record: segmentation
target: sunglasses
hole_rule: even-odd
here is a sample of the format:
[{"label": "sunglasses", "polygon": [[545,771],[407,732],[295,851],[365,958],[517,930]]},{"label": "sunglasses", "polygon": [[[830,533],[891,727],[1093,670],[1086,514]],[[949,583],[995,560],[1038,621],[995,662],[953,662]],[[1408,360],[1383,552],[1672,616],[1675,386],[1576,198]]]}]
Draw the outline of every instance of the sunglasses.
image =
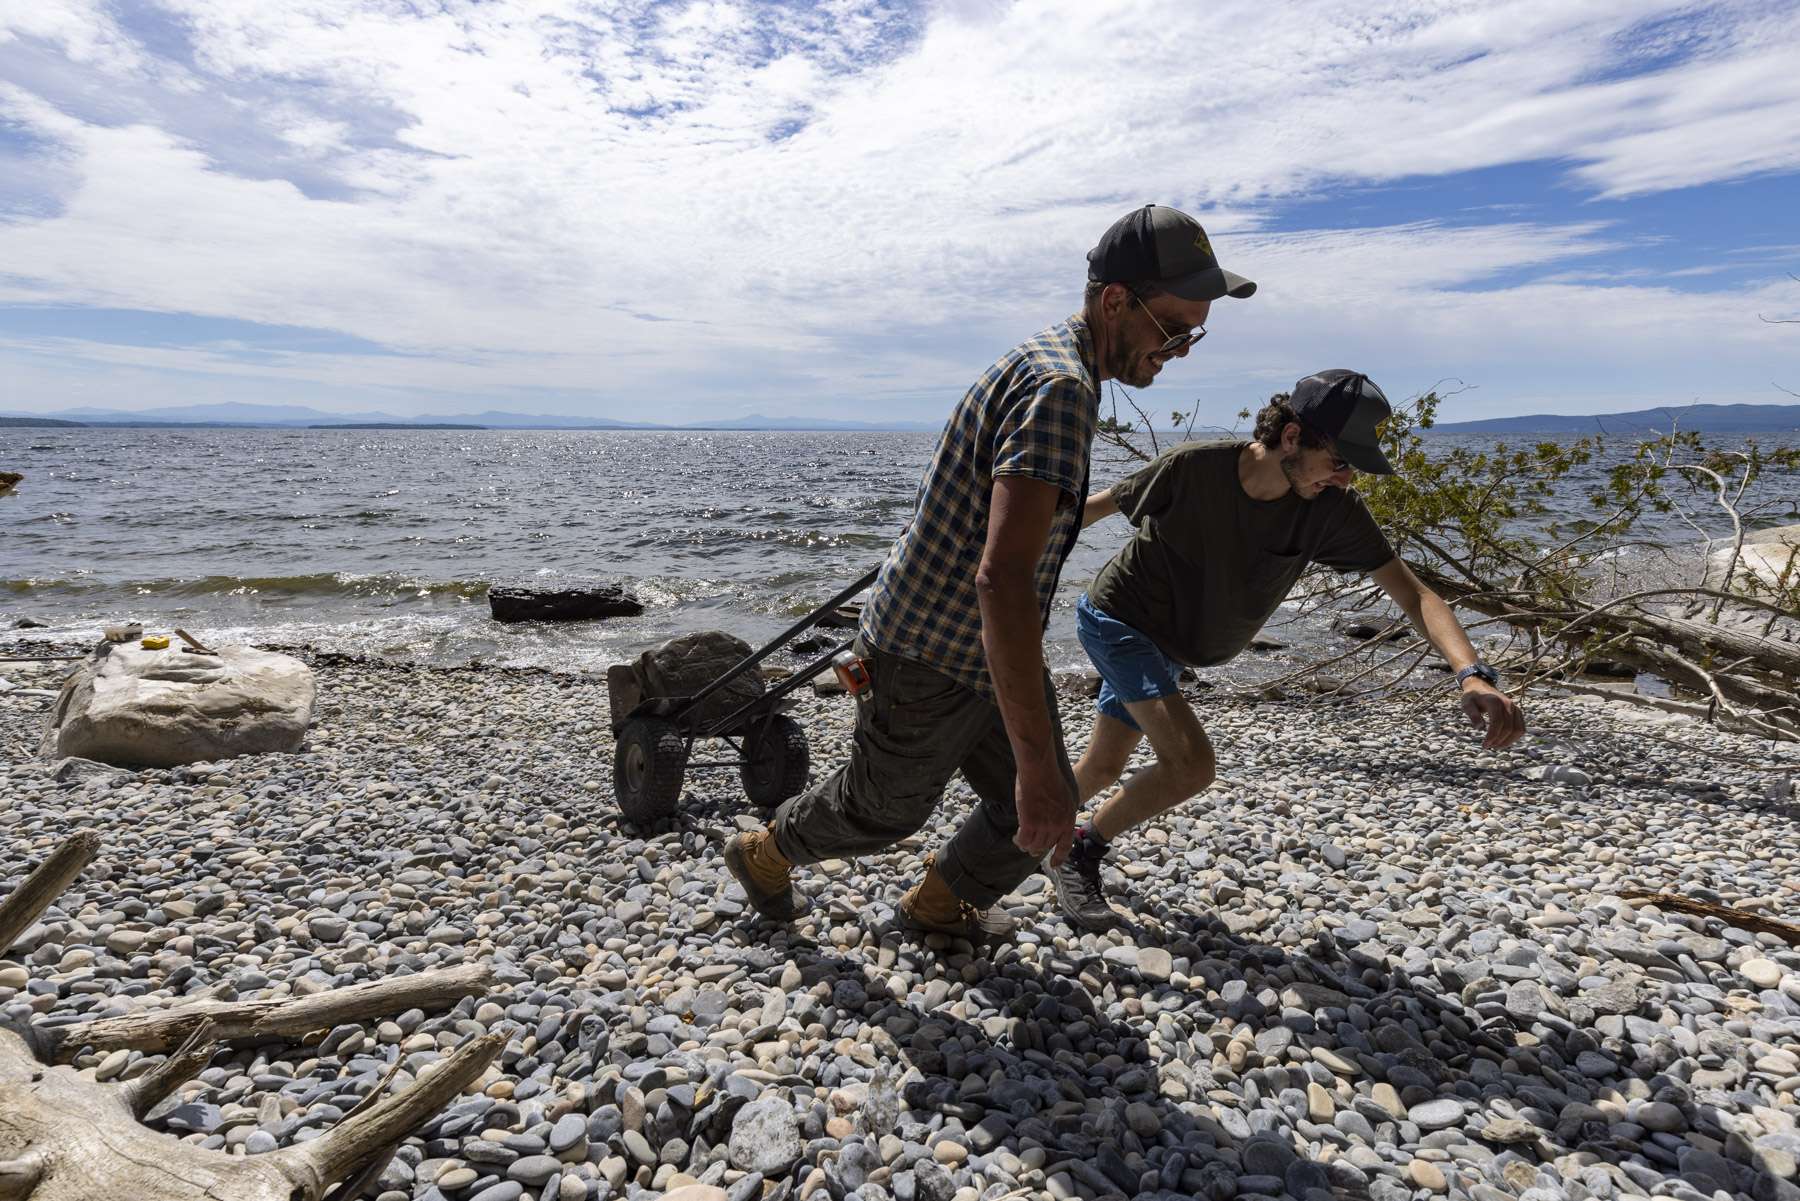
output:
[{"label": "sunglasses", "polygon": [[1137,302],[1165,340],[1155,353],[1160,354],[1174,354],[1195,344],[1205,337],[1207,332],[1203,325],[1195,327],[1192,331],[1179,335],[1170,335],[1138,293],[1130,292],[1132,299]]}]

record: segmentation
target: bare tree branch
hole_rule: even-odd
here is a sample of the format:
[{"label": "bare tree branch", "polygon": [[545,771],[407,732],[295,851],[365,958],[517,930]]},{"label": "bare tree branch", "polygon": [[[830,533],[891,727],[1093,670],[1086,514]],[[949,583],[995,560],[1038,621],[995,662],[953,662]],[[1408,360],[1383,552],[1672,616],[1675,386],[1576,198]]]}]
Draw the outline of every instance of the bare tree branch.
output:
[{"label": "bare tree branch", "polygon": [[204,1016],[191,1019],[192,1031],[176,1051],[153,1069],[141,1076],[117,1086],[124,1103],[133,1116],[140,1119],[171,1093],[205,1069],[219,1045],[212,1038],[212,1025]]},{"label": "bare tree branch", "polygon": [[[1741,553],[1745,533],[1738,504],[1749,481],[1750,467],[1746,457],[1744,474],[1738,488],[1737,497],[1728,500],[1726,495],[1727,483],[1721,474],[1705,466],[1690,464],[1677,464],[1674,469],[1701,474],[1712,480],[1715,486],[1715,498],[1718,504],[1730,517],[1733,527],[1733,536],[1731,550],[1722,580],[1728,585],[1735,574]],[[1717,622],[1725,601],[1723,597],[1714,602],[1710,620]]]},{"label": "bare tree branch", "polygon": [[312,1179],[324,1185],[346,1178],[407,1136],[412,1130],[481,1076],[506,1045],[505,1035],[489,1034],[472,1038],[445,1059],[437,1062],[410,1088],[344,1120],[323,1135],[308,1143],[272,1153],[282,1168],[298,1180]]},{"label": "bare tree branch", "polygon": [[42,914],[61,894],[98,852],[101,837],[95,831],[79,831],[68,838],[0,903],[0,953],[4,953]]}]

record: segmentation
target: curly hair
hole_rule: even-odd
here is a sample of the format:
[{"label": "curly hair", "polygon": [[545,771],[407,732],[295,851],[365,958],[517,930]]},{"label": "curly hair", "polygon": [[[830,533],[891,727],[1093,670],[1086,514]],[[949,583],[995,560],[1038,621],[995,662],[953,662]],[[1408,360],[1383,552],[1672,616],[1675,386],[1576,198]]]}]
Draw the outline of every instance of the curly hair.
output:
[{"label": "curly hair", "polygon": [[1302,423],[1291,405],[1291,394],[1277,392],[1257,414],[1254,427],[1254,440],[1271,450],[1278,449],[1285,429],[1290,422],[1300,424],[1300,446],[1308,448],[1326,447],[1330,440]]}]

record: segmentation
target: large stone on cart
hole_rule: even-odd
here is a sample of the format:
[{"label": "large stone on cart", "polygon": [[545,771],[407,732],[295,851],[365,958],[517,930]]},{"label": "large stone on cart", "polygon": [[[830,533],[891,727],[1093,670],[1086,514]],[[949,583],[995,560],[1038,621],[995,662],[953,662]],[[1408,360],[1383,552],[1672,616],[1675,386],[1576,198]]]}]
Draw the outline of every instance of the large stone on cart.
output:
[{"label": "large stone on cart", "polygon": [[115,765],[165,767],[250,754],[293,752],[299,748],[312,721],[316,692],[312,670],[296,658],[246,647],[220,647],[215,654],[193,654],[178,644],[155,651],[130,643],[106,643],[69,677],[56,701],[40,749],[47,758],[75,757]]},{"label": "large stone on cart", "polygon": [[642,615],[644,607],[637,597],[618,585],[605,585],[600,587],[563,589],[489,588],[488,597],[491,614],[495,620],[508,624],[529,621],[571,621]]},{"label": "large stone on cart", "polygon": [[[753,648],[743,640],[722,631],[703,631],[680,636],[643,653],[636,662],[612,666],[608,672],[609,695],[614,723],[619,723],[644,698],[682,698],[694,696],[753,653]],[[752,669],[735,678],[703,702],[694,717],[701,723],[713,721],[764,695],[765,687],[760,673]]]}]

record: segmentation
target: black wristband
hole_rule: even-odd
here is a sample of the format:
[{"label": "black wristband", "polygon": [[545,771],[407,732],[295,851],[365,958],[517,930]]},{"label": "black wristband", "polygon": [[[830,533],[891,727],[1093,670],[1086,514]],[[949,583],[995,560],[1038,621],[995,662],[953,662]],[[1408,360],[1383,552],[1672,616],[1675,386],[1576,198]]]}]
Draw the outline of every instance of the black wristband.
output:
[{"label": "black wristband", "polygon": [[1499,682],[1499,674],[1492,666],[1479,661],[1460,670],[1456,674],[1456,682],[1459,686],[1471,677],[1479,678],[1491,686],[1497,687]]}]

